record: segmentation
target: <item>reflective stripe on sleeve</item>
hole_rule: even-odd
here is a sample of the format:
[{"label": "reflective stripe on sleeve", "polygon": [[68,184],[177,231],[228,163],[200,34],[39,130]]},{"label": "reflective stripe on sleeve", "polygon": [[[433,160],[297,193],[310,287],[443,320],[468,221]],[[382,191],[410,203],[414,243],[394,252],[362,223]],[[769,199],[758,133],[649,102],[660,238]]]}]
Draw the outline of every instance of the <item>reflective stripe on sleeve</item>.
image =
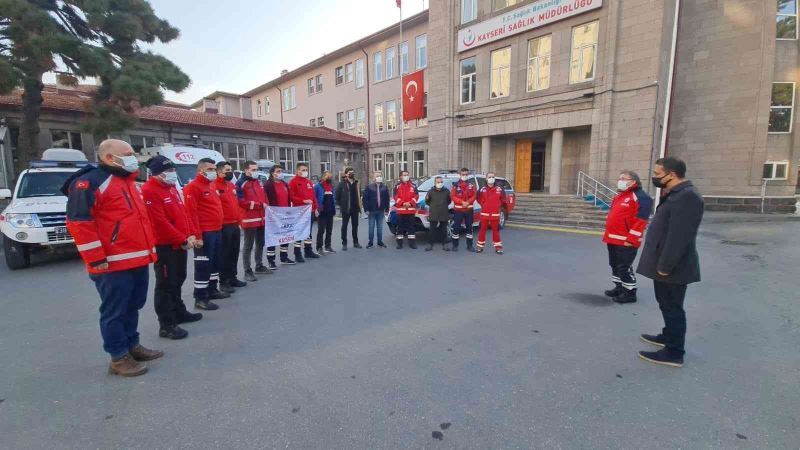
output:
[{"label": "reflective stripe on sleeve", "polygon": [[634,230],[630,230],[629,233],[635,236],[642,236],[642,233],[638,231]]},{"label": "reflective stripe on sleeve", "polygon": [[98,240],[91,242],[85,244],[77,245],[76,246],[78,250],[78,251],[82,252],[94,249],[102,246],[101,242]]},{"label": "reflective stripe on sleeve", "polygon": [[614,234],[608,234],[608,237],[614,239],[624,241],[628,240],[627,239],[627,237]]},{"label": "reflective stripe on sleeve", "polygon": [[144,250],[142,251],[132,252],[107,256],[106,259],[109,262],[119,261],[131,259],[140,257],[149,256],[151,252],[148,250]]}]

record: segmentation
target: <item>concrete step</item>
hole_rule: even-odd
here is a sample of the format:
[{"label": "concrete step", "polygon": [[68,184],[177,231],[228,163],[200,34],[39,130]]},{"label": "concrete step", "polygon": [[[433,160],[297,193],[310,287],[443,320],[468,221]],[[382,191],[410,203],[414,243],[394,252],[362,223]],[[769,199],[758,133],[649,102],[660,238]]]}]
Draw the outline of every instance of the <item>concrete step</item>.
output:
[{"label": "concrete step", "polygon": [[592,215],[588,215],[580,213],[545,214],[527,213],[518,213],[515,211],[510,214],[509,218],[515,220],[529,220],[553,218],[554,219],[561,219],[578,220],[590,222],[594,222],[600,224],[605,224],[605,218]]},{"label": "concrete step", "polygon": [[607,212],[582,198],[578,198],[573,195],[562,195],[532,194],[526,193],[517,195],[515,208],[508,218],[509,224],[520,224],[563,227],[569,228],[595,230],[602,230],[605,225]]},{"label": "concrete step", "polygon": [[515,206],[514,211],[522,210],[531,211],[545,211],[549,212],[566,211],[578,211],[593,212],[599,215],[606,216],[607,212],[591,206],[581,205],[523,205],[519,204]]},{"label": "concrete step", "polygon": [[507,223],[512,224],[532,225],[551,226],[596,230],[600,231],[604,229],[604,222],[598,222],[573,219],[567,219],[548,217],[535,218],[528,220],[522,220],[519,218],[515,218],[513,215],[508,218]]}]

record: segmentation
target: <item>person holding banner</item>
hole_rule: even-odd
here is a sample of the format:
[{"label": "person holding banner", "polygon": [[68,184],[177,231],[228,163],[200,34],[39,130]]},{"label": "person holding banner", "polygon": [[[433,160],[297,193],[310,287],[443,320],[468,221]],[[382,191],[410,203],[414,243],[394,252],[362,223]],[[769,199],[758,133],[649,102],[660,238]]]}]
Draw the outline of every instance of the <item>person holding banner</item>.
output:
[{"label": "person holding banner", "polygon": [[[270,168],[270,177],[264,184],[264,189],[266,194],[268,206],[289,207],[290,203],[289,188],[286,182],[283,181],[283,168],[279,163]],[[290,259],[288,255],[288,244],[280,244],[280,262],[284,265],[294,265],[295,261]],[[275,262],[276,250],[276,246],[269,246],[267,249],[267,257],[270,270],[278,270]]]},{"label": "person holding banner", "polygon": [[409,172],[406,169],[401,172],[401,183],[395,186],[394,193],[395,206],[397,215],[397,249],[403,249],[403,237],[405,236],[411,249],[416,249],[415,235],[416,229],[415,220],[417,203],[419,199],[417,188],[410,180]]},{"label": "person holding banner", "polygon": [[221,232],[220,257],[220,290],[229,293],[234,293],[237,288],[244,287],[247,283],[237,279],[237,268],[239,256],[241,236],[240,227],[241,213],[235,186],[232,182],[233,174],[231,165],[226,160],[216,163],[217,171],[217,178],[214,183],[214,187],[220,198],[223,211],[223,224]]},{"label": "person holding banner", "polygon": [[334,253],[331,244],[331,238],[334,218],[336,211],[332,181],[332,173],[326,170],[322,175],[322,180],[315,185],[315,192],[317,200],[318,210],[318,228],[316,244],[316,249],[318,253]]},{"label": "person holding banner", "polygon": [[[253,161],[247,161],[244,166],[244,170],[236,185],[239,204],[243,216],[241,226],[244,236],[244,245],[242,255],[242,263],[245,274],[245,280],[249,282],[257,281],[256,274],[268,274],[272,272],[263,263],[263,259],[265,228],[265,209],[267,201],[266,194],[259,181],[252,176],[258,169],[257,163]],[[255,274],[251,262],[251,256],[255,246]]]},{"label": "person holding banner", "polygon": [[315,259],[321,257],[312,250],[312,242],[311,232],[313,229],[314,218],[319,214],[317,208],[317,198],[315,193],[313,184],[309,179],[309,170],[307,164],[301,162],[296,165],[296,176],[289,183],[290,200],[293,206],[297,206],[312,205],[312,210],[310,220],[309,235],[302,241],[295,242],[295,261],[303,263],[306,258]]}]

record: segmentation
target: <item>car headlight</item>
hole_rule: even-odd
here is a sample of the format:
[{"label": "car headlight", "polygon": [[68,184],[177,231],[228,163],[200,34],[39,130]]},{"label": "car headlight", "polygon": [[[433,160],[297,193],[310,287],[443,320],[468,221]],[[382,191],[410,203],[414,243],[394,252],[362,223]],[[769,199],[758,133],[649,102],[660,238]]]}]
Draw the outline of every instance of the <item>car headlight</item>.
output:
[{"label": "car headlight", "polygon": [[5,213],[5,219],[12,227],[19,228],[27,228],[42,227],[36,214],[24,213]]}]

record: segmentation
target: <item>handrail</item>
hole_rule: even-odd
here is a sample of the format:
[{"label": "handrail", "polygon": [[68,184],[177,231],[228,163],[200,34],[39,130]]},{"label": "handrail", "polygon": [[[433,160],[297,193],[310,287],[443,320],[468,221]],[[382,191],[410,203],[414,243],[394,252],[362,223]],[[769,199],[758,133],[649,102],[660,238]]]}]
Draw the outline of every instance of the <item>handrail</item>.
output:
[{"label": "handrail", "polygon": [[592,195],[594,206],[599,206],[599,204],[605,205],[605,207],[610,207],[613,199],[616,195],[617,191],[603,184],[583,171],[578,171],[578,183],[576,195],[579,198],[584,198],[589,195]]}]

